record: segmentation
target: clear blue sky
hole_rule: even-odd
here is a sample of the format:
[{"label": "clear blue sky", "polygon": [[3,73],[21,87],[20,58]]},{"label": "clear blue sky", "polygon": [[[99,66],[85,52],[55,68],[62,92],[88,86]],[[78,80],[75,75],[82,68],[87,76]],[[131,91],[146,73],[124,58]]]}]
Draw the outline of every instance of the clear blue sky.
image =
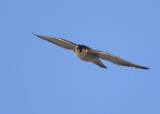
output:
[{"label": "clear blue sky", "polygon": [[[24,0],[1,0],[0,5],[0,31],[1,35],[0,50],[0,105],[0,114],[160,114],[160,0]],[[103,69],[93,64],[82,61],[71,51],[60,48],[48,42],[35,37],[32,32],[39,34],[60,37],[76,43],[83,44],[95,49],[105,51],[111,53],[138,64],[151,67],[151,70],[142,70],[133,68],[118,66],[103,60],[108,69]]]}]

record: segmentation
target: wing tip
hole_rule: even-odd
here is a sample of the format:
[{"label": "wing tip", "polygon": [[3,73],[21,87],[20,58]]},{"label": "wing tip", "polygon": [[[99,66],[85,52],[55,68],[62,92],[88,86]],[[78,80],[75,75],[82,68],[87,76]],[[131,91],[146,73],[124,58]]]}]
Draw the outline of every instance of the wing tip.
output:
[{"label": "wing tip", "polygon": [[151,68],[143,66],[139,66],[135,68],[145,69],[143,70],[149,70]]},{"label": "wing tip", "polygon": [[32,34],[38,37],[39,37],[39,35],[34,33],[33,31]]},{"label": "wing tip", "polygon": [[32,34],[42,39],[47,40],[49,41],[47,37],[49,36],[47,36],[39,35],[34,33],[33,31]]},{"label": "wing tip", "polygon": [[33,32],[32,33],[33,35],[37,35]]}]

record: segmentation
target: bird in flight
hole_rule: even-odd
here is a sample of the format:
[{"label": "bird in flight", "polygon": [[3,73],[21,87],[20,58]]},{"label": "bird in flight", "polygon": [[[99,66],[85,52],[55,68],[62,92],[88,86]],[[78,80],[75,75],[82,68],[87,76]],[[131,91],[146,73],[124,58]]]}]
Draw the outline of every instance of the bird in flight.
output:
[{"label": "bird in flight", "polygon": [[53,43],[58,46],[66,49],[73,50],[76,55],[82,60],[87,62],[91,62],[99,66],[99,67],[106,68],[108,68],[99,60],[102,59],[107,60],[115,64],[123,66],[133,67],[143,69],[150,69],[147,67],[138,65],[123,59],[119,57],[106,52],[95,50],[94,50],[87,46],[73,43],[64,39],[56,37],[45,36],[32,33],[36,36],[40,38],[48,41]]}]

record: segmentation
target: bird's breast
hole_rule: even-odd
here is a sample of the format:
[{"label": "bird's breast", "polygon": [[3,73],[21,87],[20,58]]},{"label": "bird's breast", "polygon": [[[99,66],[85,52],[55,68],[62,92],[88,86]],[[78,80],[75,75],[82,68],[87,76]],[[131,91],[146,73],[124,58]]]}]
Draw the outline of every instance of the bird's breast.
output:
[{"label": "bird's breast", "polygon": [[80,59],[85,61],[92,62],[95,58],[93,55],[86,50],[82,50],[81,52],[77,53],[75,53]]},{"label": "bird's breast", "polygon": [[78,57],[82,59],[86,57],[87,55],[87,51],[85,50],[81,50],[83,51],[75,52],[75,53]]}]

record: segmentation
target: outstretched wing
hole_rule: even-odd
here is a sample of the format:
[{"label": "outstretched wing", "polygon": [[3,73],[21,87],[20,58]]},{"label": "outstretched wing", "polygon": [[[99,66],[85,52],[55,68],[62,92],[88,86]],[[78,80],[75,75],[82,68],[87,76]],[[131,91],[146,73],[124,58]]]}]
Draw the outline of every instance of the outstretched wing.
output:
[{"label": "outstretched wing", "polygon": [[38,37],[53,43],[56,45],[66,49],[73,50],[75,45],[77,45],[69,41],[65,40],[61,38],[53,37],[47,36],[39,35],[32,33]]},{"label": "outstretched wing", "polygon": [[141,66],[130,62],[119,57],[113,55],[109,53],[95,50],[88,50],[88,51],[97,55],[99,56],[97,57],[101,57],[99,58],[104,59],[119,65],[131,67],[134,67],[142,69],[150,69],[147,67]]}]

